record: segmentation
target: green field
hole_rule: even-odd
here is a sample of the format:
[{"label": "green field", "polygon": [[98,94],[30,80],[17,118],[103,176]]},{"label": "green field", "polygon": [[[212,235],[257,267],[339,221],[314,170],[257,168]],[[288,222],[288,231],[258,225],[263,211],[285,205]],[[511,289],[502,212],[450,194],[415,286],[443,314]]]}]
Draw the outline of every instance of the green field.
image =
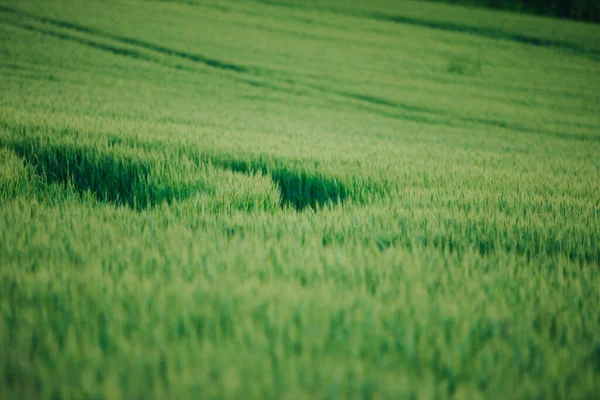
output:
[{"label": "green field", "polygon": [[600,397],[600,25],[416,1],[218,0],[0,0],[0,399],[343,399],[591,399]]}]

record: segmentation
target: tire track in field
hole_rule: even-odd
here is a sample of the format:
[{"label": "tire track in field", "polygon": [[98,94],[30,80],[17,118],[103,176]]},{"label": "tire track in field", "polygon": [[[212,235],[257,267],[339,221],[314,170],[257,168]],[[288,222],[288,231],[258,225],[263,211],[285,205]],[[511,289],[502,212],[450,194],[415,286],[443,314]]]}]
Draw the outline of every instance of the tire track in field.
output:
[{"label": "tire track in field", "polygon": [[33,68],[29,68],[18,64],[10,63],[4,63],[0,62],[0,73],[4,77],[8,79],[14,78],[17,79],[28,79],[46,81],[52,82],[56,82],[63,81],[52,74],[49,74],[45,72],[40,72]]},{"label": "tire track in field", "polygon": [[27,30],[39,33],[64,40],[72,41],[77,43],[97,49],[106,51],[118,55],[125,56],[140,60],[155,62],[158,61],[154,58],[132,49],[125,49],[91,40],[71,35],[65,33],[48,30],[25,23],[12,21],[3,20],[4,23]]},{"label": "tire track in field", "polygon": [[[500,120],[492,120],[454,115],[444,110],[417,106],[371,95],[340,90],[287,78],[284,73],[276,70],[256,67],[251,67],[226,62],[196,54],[173,49],[153,43],[128,37],[123,37],[78,24],[35,15],[0,5],[0,12],[21,16],[43,23],[106,40],[110,40],[165,55],[201,64],[208,67],[237,74],[229,77],[238,82],[283,93],[301,96],[310,96],[316,93],[334,95],[352,101],[343,103],[354,108],[391,118],[434,124],[451,124],[459,122],[502,128],[525,133],[541,134],[560,138],[587,141],[600,141],[600,136],[592,136],[524,127],[520,125]],[[134,49],[120,47],[85,38],[34,26],[26,23],[11,21],[4,22],[32,31],[74,42],[118,55],[150,62],[166,67],[194,72],[198,70],[180,65],[173,65]],[[272,79],[276,83],[269,83],[254,79],[262,77]],[[393,110],[385,110],[378,107],[385,107]]]},{"label": "tire track in field", "polygon": [[492,39],[505,40],[538,47],[554,48],[571,51],[579,55],[585,56],[596,60],[600,55],[600,51],[586,48],[575,43],[560,40],[548,39],[520,34],[507,32],[499,29],[470,26],[457,24],[449,22],[442,22],[430,21],[396,15],[389,15],[381,13],[370,13],[366,15],[372,19],[402,24],[424,27],[437,30],[463,33]]},{"label": "tire track in field", "polygon": [[480,27],[449,22],[434,21],[399,15],[395,15],[378,12],[361,12],[337,7],[323,6],[310,6],[275,0],[251,0],[256,2],[274,6],[311,11],[324,11],[346,16],[369,19],[377,21],[387,22],[422,27],[437,30],[456,33],[462,33],[482,37],[519,43],[538,47],[553,48],[570,51],[579,55],[596,60],[600,57],[600,50],[590,49],[573,42],[553,39],[547,39],[539,37],[516,33],[507,32],[501,29],[493,28]]},{"label": "tire track in field", "polygon": [[[92,28],[73,23],[35,15],[3,6],[0,6],[0,11],[29,18],[36,21],[106,39],[112,40],[129,45],[133,45],[169,56],[173,56],[204,64],[209,67],[217,68],[252,75],[272,76],[278,72],[262,68],[248,67],[237,64],[228,63],[196,54],[176,50],[152,43],[108,33]],[[294,90],[298,94],[308,94],[311,90],[326,93],[333,94],[361,102],[398,108],[404,111],[410,111],[434,113],[440,113],[439,111],[429,108],[425,108],[403,104],[385,99],[363,94],[336,90],[312,84],[305,84],[292,80],[279,78],[280,82],[292,85],[302,85],[306,89]],[[73,41],[118,55],[127,56],[145,61],[158,62],[162,65],[171,66],[148,55],[132,49],[125,49],[62,33],[36,27],[28,24],[13,22],[8,22],[19,27],[66,40]],[[255,86],[290,92],[277,85],[267,84],[262,82],[250,81],[246,79],[242,81]]]},{"label": "tire track in field", "polygon": [[507,32],[499,29],[479,27],[455,24],[456,23],[430,21],[395,15],[389,15],[381,13],[370,13],[369,16],[373,19],[429,28],[444,31],[457,32],[494,39],[506,40],[538,47],[551,47],[571,51],[580,55],[590,57],[595,59],[600,55],[600,51],[586,48],[571,42],[551,39],[547,39],[521,34]]},{"label": "tire track in field", "polygon": [[[186,52],[166,47],[156,44],[128,37],[124,37],[81,25],[51,18],[38,16],[30,13],[14,9],[4,6],[0,6],[0,12],[16,15],[32,19],[39,22],[91,35],[100,37],[122,43],[136,46],[163,54],[169,56],[173,56],[195,62],[204,64],[209,67],[238,72],[248,72],[250,68],[208,57],[198,54]],[[109,52],[117,48],[111,46],[106,46],[110,47]],[[135,52],[137,57],[141,57],[139,53]]]}]

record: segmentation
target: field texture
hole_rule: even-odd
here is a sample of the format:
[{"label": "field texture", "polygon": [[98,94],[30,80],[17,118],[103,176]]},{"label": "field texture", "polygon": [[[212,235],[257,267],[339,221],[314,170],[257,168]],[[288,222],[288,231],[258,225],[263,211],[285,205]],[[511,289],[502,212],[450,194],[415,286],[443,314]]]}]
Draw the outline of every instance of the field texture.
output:
[{"label": "field texture", "polygon": [[495,399],[600,398],[600,26],[425,2],[395,1],[72,0],[0,0],[0,399],[167,399],[266,398]]},{"label": "field texture", "polygon": [[488,7],[507,10],[512,10],[527,13],[573,19],[576,20],[600,22],[600,1],[596,0],[429,0],[436,1],[473,6]]}]

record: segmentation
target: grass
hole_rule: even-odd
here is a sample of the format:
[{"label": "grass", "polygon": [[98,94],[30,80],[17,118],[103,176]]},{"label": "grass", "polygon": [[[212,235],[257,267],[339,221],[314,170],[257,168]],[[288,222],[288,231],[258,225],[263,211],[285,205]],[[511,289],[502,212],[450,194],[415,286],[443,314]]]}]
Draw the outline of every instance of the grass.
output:
[{"label": "grass", "polygon": [[112,398],[596,398],[600,393],[600,132],[599,28],[594,25],[423,2],[169,1],[139,0],[93,2],[3,0],[0,13],[0,399]]}]

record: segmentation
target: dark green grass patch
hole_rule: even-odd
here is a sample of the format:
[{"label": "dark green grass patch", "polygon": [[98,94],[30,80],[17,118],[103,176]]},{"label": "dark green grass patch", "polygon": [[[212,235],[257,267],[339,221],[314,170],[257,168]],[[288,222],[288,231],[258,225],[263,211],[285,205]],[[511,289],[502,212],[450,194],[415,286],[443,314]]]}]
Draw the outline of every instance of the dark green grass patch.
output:
[{"label": "dark green grass patch", "polygon": [[91,192],[100,202],[108,202],[118,205],[125,205],[139,211],[165,202],[169,203],[186,198],[202,189],[201,182],[193,182],[193,177],[189,182],[174,181],[170,175],[168,167],[159,172],[155,160],[129,154],[122,154],[107,149],[103,151],[95,147],[63,143],[55,143],[32,140],[11,143],[10,148],[34,166],[37,174],[45,183],[57,183],[64,186],[70,186],[80,193]]},{"label": "dark green grass patch", "polygon": [[350,192],[340,180],[316,173],[310,173],[305,170],[291,168],[258,160],[242,160],[221,156],[208,158],[209,162],[216,166],[234,171],[252,175],[259,173],[265,175],[269,175],[277,185],[280,191],[283,206],[289,206],[299,211],[309,208],[314,209],[328,205],[338,205],[345,201]]},{"label": "dark green grass patch", "polygon": [[442,1],[454,4],[461,4],[470,6],[487,7],[518,12],[523,12],[586,21],[600,22],[600,3],[595,0],[429,0],[432,1]]}]

